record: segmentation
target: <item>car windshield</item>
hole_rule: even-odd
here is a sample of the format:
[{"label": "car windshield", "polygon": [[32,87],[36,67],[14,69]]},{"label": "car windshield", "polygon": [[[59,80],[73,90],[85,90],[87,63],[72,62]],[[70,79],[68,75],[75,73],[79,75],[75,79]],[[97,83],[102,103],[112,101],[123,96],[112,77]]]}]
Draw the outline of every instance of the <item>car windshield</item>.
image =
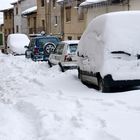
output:
[{"label": "car windshield", "polygon": [[78,44],[70,44],[68,45],[69,51],[69,53],[74,54],[76,53]]},{"label": "car windshield", "polygon": [[43,47],[47,42],[51,42],[55,44],[56,46],[59,41],[57,38],[53,37],[48,37],[50,38],[40,38],[37,42],[37,46],[39,47]]},{"label": "car windshield", "polygon": [[63,52],[64,44],[59,44],[54,51],[55,54],[57,54],[61,55]]}]

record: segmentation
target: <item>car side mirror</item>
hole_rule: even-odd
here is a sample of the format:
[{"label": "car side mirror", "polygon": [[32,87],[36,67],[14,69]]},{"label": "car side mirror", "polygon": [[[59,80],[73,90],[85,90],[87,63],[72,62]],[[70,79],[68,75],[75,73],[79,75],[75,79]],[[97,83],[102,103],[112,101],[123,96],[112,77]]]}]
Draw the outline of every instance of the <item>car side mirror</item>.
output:
[{"label": "car side mirror", "polygon": [[77,56],[79,56],[79,50],[77,53]]},{"label": "car side mirror", "polygon": [[30,47],[26,45],[25,47],[24,45],[24,48],[28,48]]}]

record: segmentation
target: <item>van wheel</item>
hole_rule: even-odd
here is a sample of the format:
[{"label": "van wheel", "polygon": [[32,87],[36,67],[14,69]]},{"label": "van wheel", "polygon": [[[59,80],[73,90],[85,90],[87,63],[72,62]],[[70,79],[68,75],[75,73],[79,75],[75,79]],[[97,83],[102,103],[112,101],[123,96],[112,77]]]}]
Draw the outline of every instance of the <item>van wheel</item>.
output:
[{"label": "van wheel", "polygon": [[102,78],[100,78],[98,79],[98,83],[99,91],[106,93],[104,92],[109,92],[110,91],[109,88],[105,87],[103,82]]},{"label": "van wheel", "polygon": [[50,61],[48,59],[48,64],[51,69],[52,65]]},{"label": "van wheel", "polygon": [[82,74],[80,69],[79,68],[78,77],[84,85],[85,84],[87,83],[83,80]]},{"label": "van wheel", "polygon": [[78,67],[78,79],[80,79],[80,74],[81,76],[80,70]]},{"label": "van wheel", "polygon": [[64,68],[60,62],[58,64],[62,72],[65,72]]}]

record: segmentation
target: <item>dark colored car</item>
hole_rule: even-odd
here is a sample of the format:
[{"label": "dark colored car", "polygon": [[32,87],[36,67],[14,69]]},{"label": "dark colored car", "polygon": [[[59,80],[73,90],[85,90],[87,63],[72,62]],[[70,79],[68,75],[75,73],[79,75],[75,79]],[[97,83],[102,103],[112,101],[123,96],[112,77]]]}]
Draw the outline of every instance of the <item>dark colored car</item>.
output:
[{"label": "dark colored car", "polygon": [[32,38],[29,44],[29,46],[24,46],[28,49],[25,52],[25,56],[26,58],[30,58],[35,61],[47,61],[49,56],[51,52],[53,52],[56,47],[56,46],[60,41],[58,37],[54,36],[40,36]]}]

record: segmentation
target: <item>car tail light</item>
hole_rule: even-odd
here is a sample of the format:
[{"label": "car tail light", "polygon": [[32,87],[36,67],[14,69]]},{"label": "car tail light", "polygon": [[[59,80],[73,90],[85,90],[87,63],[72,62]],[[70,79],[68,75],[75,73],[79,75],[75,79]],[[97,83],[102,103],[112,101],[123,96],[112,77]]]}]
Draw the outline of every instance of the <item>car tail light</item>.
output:
[{"label": "car tail light", "polygon": [[34,48],[34,54],[35,54],[39,53],[39,49],[38,48]]},{"label": "car tail light", "polygon": [[72,57],[71,59],[70,55],[65,55],[64,57],[64,61],[72,61]]}]

